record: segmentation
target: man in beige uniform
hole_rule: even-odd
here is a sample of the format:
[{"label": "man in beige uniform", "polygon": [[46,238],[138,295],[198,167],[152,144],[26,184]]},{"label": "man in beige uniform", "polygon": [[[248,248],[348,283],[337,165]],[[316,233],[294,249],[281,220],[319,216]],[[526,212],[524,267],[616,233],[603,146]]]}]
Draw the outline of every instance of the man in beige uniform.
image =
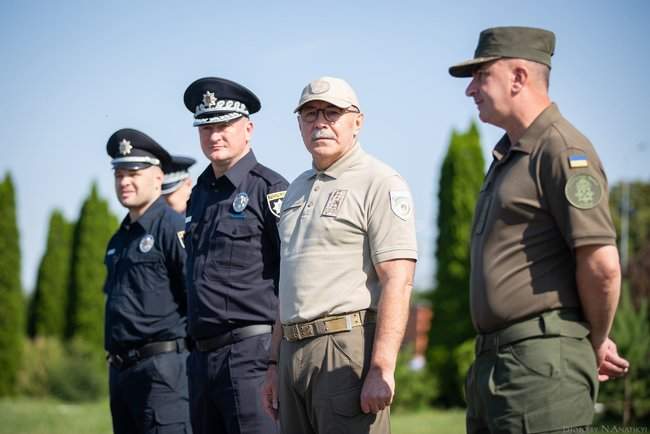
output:
[{"label": "man in beige uniform", "polygon": [[393,398],[395,364],[407,319],[410,294],[417,253],[412,199],[407,184],[397,172],[364,152],[357,139],[363,120],[356,94],[344,80],[323,76],[305,87],[297,107],[299,127],[305,144],[313,159],[313,169],[304,172],[290,185],[283,203],[279,226],[281,242],[281,262],[279,292],[281,325],[276,323],[269,370],[263,392],[268,414],[279,419],[283,434],[338,433],[390,433],[389,408]]},{"label": "man in beige uniform", "polygon": [[468,374],[466,388],[468,405],[467,432],[474,433],[566,432],[567,428],[591,425],[598,382],[627,372],[628,362],[618,356],[615,344],[608,338],[619,297],[620,273],[614,230],[608,209],[607,182],[602,165],[591,143],[563,117],[548,96],[548,80],[556,36],[547,30],[518,27],[503,27],[483,30],[473,59],[451,67],[448,72],[454,77],[473,77],[465,93],[476,102],[481,120],[504,129],[506,133],[493,150],[494,159],[489,169],[479,196],[472,230],[470,300],[472,320],[477,331],[476,359]]}]

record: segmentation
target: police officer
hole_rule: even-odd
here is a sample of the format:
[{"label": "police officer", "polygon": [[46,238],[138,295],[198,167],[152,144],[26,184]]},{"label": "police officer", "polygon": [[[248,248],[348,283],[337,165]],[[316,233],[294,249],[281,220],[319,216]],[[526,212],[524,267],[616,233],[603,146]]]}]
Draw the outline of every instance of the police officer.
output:
[{"label": "police officer", "polygon": [[259,391],[266,372],[272,325],[277,307],[277,289],[279,270],[279,241],[276,223],[288,183],[282,176],[257,162],[250,143],[254,126],[249,116],[261,109],[260,101],[252,92],[240,84],[221,78],[208,77],[197,80],[188,87],[184,95],[184,104],[194,115],[202,150],[210,164],[199,177],[191,195],[187,210],[185,241],[188,254],[187,269],[189,332],[195,346],[190,358],[190,391],[192,424],[196,433],[273,433],[277,431],[276,424],[263,413]]},{"label": "police officer", "polygon": [[364,120],[356,94],[346,81],[334,77],[321,77],[305,86],[297,105],[298,123],[304,144],[312,156],[313,167],[292,182],[284,201],[279,227],[281,241],[280,316],[266,381],[263,391],[265,408],[271,417],[279,418],[283,434],[390,433],[389,408],[395,393],[394,375],[397,355],[408,318],[408,308],[417,253],[413,205],[408,185],[396,171],[365,152],[357,140]]},{"label": "police officer", "polygon": [[194,158],[172,155],[170,162],[163,167],[164,175],[162,187],[162,194],[165,200],[172,209],[183,215],[185,215],[186,205],[190,195],[192,187],[192,180],[188,169],[197,162]]},{"label": "police officer", "polygon": [[555,35],[548,30],[520,27],[500,27],[484,30],[480,35],[474,58],[450,67],[451,76],[472,78],[465,92],[476,103],[480,119],[505,130],[505,134],[493,150],[493,159],[479,196],[472,228],[470,297],[471,315],[477,332],[476,359],[468,374],[466,388],[468,405],[467,428],[468,433],[505,432],[560,432],[591,424],[598,381],[626,374],[628,363],[618,355],[615,345],[609,336],[620,292],[620,271],[614,229],[609,212],[606,175],[593,145],[563,117],[548,95],[551,60],[555,47]]},{"label": "police officer", "polygon": [[110,403],[114,433],[190,433],[188,386],[186,372],[186,298],[183,275],[185,256],[182,239],[183,231],[183,218],[171,209],[160,196],[163,177],[161,166],[170,161],[170,156],[159,144],[142,132],[131,129],[121,129],[109,137],[106,150],[112,158],[117,198],[129,212],[108,244],[105,261],[108,272],[104,288],[106,295],[105,322],[105,346],[110,364]]}]

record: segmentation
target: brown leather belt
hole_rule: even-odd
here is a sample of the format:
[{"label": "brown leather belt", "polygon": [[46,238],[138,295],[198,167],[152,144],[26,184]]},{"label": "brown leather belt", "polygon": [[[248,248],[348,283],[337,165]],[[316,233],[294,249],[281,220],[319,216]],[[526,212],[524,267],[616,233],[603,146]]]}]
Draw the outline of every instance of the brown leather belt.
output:
[{"label": "brown leather belt", "polygon": [[291,342],[324,335],[349,331],[353,328],[368,323],[374,323],[376,320],[376,312],[368,310],[363,310],[347,314],[328,316],[311,321],[302,323],[291,324],[282,326],[283,332],[283,336],[287,341]]}]

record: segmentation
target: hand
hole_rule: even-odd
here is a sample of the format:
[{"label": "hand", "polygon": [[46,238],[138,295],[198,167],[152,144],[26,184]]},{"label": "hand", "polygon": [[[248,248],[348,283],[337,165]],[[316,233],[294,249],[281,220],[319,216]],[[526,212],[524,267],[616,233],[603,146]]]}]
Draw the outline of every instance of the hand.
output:
[{"label": "hand", "polygon": [[266,374],[264,383],[261,391],[262,397],[262,402],[264,410],[273,420],[277,421],[279,417],[278,404],[278,377],[276,365],[269,365]]},{"label": "hand", "polygon": [[364,413],[376,413],[389,406],[392,402],[394,394],[395,384],[393,372],[387,373],[382,372],[379,368],[371,368],[364,381],[361,393],[360,400],[361,408]]},{"label": "hand", "polygon": [[629,362],[625,359],[619,356],[616,345],[611,339],[607,338],[601,343],[592,343],[596,355],[598,370],[598,380],[603,382],[613,378],[621,377],[627,374],[629,367]]}]

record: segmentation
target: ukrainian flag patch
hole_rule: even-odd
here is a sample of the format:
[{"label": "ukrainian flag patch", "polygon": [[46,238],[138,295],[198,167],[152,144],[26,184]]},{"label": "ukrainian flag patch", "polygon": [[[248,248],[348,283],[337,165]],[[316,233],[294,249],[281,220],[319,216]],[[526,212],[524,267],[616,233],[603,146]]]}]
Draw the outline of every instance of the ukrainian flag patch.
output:
[{"label": "ukrainian flag patch", "polygon": [[583,168],[588,167],[588,161],[586,156],[584,155],[572,155],[570,156],[569,157],[569,164],[570,168]]}]

